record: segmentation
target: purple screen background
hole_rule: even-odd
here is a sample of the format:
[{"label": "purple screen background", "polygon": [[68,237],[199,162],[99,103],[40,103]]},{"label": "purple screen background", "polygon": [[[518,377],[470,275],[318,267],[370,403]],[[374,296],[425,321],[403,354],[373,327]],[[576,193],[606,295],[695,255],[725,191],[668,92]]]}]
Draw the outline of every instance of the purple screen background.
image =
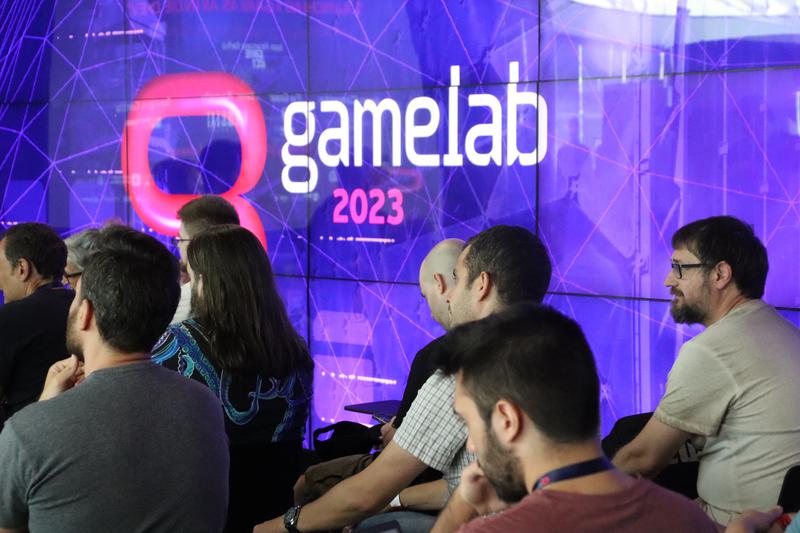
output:
[{"label": "purple screen background", "polygon": [[[144,84],[163,73],[224,71],[245,80],[257,94],[268,128],[268,159],[258,186],[246,195],[261,217],[278,282],[294,325],[308,341],[317,365],[313,428],[343,419],[369,420],[343,411],[344,404],[400,398],[414,353],[443,331],[432,319],[416,285],[419,263],[433,244],[446,237],[467,238],[495,223],[519,224],[539,233],[556,262],[548,302],[578,320],[589,338],[601,372],[604,434],[618,417],[655,408],[680,344],[700,330],[673,324],[662,279],[667,274],[671,234],[688,220],[728,213],[748,221],[768,247],[771,265],[765,299],[795,323],[800,322],[800,9],[793,2],[772,2],[787,11],[780,16],[742,4],[741,12],[713,17],[692,9],[656,15],[614,8],[622,2],[527,1],[331,0],[17,1],[0,6],[0,221],[5,225],[32,220],[47,222],[66,235],[114,218],[149,232],[131,206],[122,182],[121,137],[130,104]],[[437,134],[416,143],[418,152],[444,154],[447,142],[446,115],[450,65],[460,66],[459,110],[461,144],[468,129],[489,119],[484,108],[469,108],[468,95],[486,93],[505,103],[510,61],[519,61],[520,89],[540,93],[548,104],[548,128],[539,132],[536,113],[524,112],[516,117],[520,148],[531,149],[547,134],[548,152],[539,166],[504,165],[416,168],[404,158],[400,166],[371,165],[371,146],[365,141],[364,166],[319,167],[319,184],[310,194],[289,194],[282,186],[283,111],[294,100],[317,102],[317,137],[332,115],[320,114],[318,102],[394,98],[403,110],[409,99],[425,95],[439,102],[443,117]],[[150,165],[160,188],[171,193],[220,193],[228,189],[238,174],[242,145],[230,123],[218,117],[165,118],[155,130],[149,146]],[[400,225],[333,224],[334,188],[403,190],[405,218]],[[309,154],[318,160],[314,141]]]}]

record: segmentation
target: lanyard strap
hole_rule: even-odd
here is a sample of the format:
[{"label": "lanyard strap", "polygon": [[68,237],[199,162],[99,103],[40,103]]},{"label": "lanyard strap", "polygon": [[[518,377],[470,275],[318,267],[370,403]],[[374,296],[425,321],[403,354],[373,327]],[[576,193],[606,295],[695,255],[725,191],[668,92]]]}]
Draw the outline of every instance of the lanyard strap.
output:
[{"label": "lanyard strap", "polygon": [[594,459],[558,468],[546,473],[537,480],[533,487],[533,492],[552,483],[585,476],[612,469],[613,465],[605,456]]}]

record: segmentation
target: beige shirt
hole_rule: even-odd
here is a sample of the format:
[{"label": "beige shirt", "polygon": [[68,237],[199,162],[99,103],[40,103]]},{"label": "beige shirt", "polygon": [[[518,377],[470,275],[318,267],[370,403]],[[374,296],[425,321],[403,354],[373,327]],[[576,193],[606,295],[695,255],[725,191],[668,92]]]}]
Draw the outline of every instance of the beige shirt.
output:
[{"label": "beige shirt", "polygon": [[684,344],[669,374],[666,392],[653,416],[663,423],[693,434],[701,450],[699,454],[700,465],[697,489],[706,511],[717,523],[725,525],[747,508],[765,510],[776,504],[785,472],[800,461],[800,331],[760,300],[750,300],[738,306],[698,336]]}]

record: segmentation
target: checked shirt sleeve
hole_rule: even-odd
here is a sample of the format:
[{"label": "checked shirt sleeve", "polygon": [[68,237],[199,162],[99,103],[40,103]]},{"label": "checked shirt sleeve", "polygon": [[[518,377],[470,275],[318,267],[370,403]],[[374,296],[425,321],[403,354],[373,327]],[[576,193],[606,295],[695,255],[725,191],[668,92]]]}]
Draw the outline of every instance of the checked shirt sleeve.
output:
[{"label": "checked shirt sleeve", "polygon": [[402,424],[393,438],[396,444],[430,467],[445,473],[449,470],[459,456],[463,455],[467,437],[467,430],[465,424],[453,411],[453,402],[455,391],[455,379],[437,371],[425,383],[419,391]]}]

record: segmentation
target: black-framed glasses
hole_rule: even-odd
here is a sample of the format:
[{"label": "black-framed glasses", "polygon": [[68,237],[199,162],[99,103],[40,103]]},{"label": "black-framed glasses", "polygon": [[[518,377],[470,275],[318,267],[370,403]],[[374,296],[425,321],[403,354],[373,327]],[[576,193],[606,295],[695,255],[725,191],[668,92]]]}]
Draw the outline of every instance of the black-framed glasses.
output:
[{"label": "black-framed glasses", "polygon": [[74,288],[77,281],[80,277],[84,271],[76,271],[78,272],[69,273],[65,272],[63,276],[69,286]]},{"label": "black-framed glasses", "polygon": [[682,264],[674,262],[671,262],[671,269],[673,273],[677,279],[683,279],[684,270],[687,269],[705,267],[707,263]]},{"label": "black-framed glasses", "polygon": [[193,239],[187,238],[183,238],[179,236],[173,236],[171,239],[174,246],[178,246],[182,243],[187,243],[191,241]]}]

